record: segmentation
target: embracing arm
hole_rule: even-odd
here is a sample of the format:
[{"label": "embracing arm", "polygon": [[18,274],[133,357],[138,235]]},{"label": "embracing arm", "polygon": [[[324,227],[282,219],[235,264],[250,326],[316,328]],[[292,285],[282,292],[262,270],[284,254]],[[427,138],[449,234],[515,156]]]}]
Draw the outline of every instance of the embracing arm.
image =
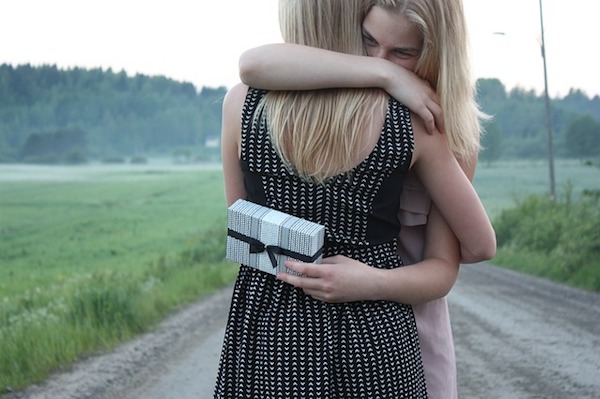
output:
[{"label": "embracing arm", "polygon": [[[460,262],[464,264],[469,264],[481,262],[490,259],[488,255],[478,252],[470,252],[468,248],[464,248],[460,247]],[[475,171],[477,165],[478,159],[477,154],[468,160],[458,160],[460,166],[471,183],[473,182]]]},{"label": "embracing arm", "polygon": [[[462,250],[456,237],[444,219],[436,205],[432,204],[428,217],[425,232],[425,238],[423,260],[417,263],[383,273],[381,273],[377,289],[379,298],[403,303],[412,304],[424,303],[448,294],[456,281],[460,263],[475,263],[483,260],[486,255],[469,253]],[[467,178],[471,181],[474,175],[477,160],[475,156],[467,161],[459,161],[460,166]]]},{"label": "embracing arm", "polygon": [[383,89],[422,118],[429,132],[434,132],[438,126],[443,131],[443,117],[439,98],[430,85],[415,74],[385,59],[340,53],[312,47],[287,43],[265,45],[245,51],[239,59],[240,79],[249,86],[272,90],[308,90],[330,88],[362,88],[377,87]]},{"label": "embracing arm", "polygon": [[[473,205],[473,215],[468,205],[462,209],[454,209],[451,202],[443,203],[446,212],[454,212],[450,220],[459,232],[463,241],[462,245],[434,203],[429,214],[425,234],[424,260],[414,264],[394,269],[378,269],[340,255],[323,259],[323,264],[319,265],[290,261],[286,262],[286,266],[304,276],[301,277],[282,273],[277,275],[279,279],[303,289],[305,293],[316,299],[331,303],[367,300],[388,300],[412,305],[427,302],[447,295],[457,279],[460,262],[473,263],[491,258],[495,252],[495,235],[488,218],[471,184],[477,162],[476,158],[458,163],[445,144],[445,139],[435,136],[430,136],[432,142],[425,144],[434,146],[433,161],[424,157],[423,162],[432,162],[433,168],[421,167],[428,173],[434,173],[434,177],[429,177],[428,182],[450,178],[440,166],[435,167],[435,158],[441,154],[444,158],[437,161],[440,165],[444,165],[465,189],[464,199],[459,193],[451,193],[449,200],[455,197]],[[424,134],[419,122],[415,120],[417,134]],[[439,190],[436,190],[436,199],[440,198]],[[442,191],[449,188],[445,186],[441,186]],[[466,221],[463,225],[457,218]]]},{"label": "embracing arm", "polygon": [[386,277],[386,281],[381,281],[380,293],[384,299],[410,304],[424,303],[447,295],[453,286],[458,275],[460,259],[458,241],[435,206],[432,205],[428,218],[425,233],[425,240],[423,260],[417,263],[402,267],[394,270],[395,274],[391,274]]},{"label": "embracing arm", "polygon": [[461,256],[467,259],[487,260],[495,256],[496,246],[495,232],[483,205],[469,179],[448,147],[446,140],[438,135],[429,135],[424,132],[424,128],[417,118],[413,118],[413,125],[415,133],[415,152],[413,157],[414,167],[421,180],[444,219],[455,235],[459,242]]},{"label": "embracing arm", "polygon": [[[379,299],[390,300],[413,305],[430,301],[439,298],[448,294],[456,281],[460,263],[473,263],[481,261],[488,255],[481,253],[469,253],[467,249],[463,251],[455,235],[444,219],[436,205],[432,204],[426,225],[423,261],[380,274],[377,289]],[[468,180],[472,181],[477,161],[476,157],[467,161],[459,161],[460,166]]]},{"label": "embracing arm", "polygon": [[334,303],[368,300],[387,300],[411,305],[427,302],[447,295],[457,278],[459,266],[458,244],[451,231],[439,213],[433,207],[428,220],[428,226],[425,239],[435,245],[426,245],[425,252],[426,259],[416,264],[392,269],[379,269],[341,255],[325,258],[322,264],[305,263],[288,260],[285,265],[302,276],[283,273],[278,273],[277,278],[302,289],[307,294],[318,300]]},{"label": "embracing arm", "polygon": [[227,206],[231,205],[238,199],[246,197],[242,171],[240,167],[240,159],[239,159],[241,140],[241,124],[242,110],[247,90],[246,86],[239,84],[228,91],[224,99],[223,103],[221,140],[222,162],[224,178],[225,194]]}]

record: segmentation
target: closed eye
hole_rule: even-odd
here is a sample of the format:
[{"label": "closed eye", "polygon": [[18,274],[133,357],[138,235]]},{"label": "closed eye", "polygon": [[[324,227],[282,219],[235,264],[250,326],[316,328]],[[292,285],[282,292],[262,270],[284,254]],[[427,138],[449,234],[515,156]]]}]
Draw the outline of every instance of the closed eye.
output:
[{"label": "closed eye", "polygon": [[399,48],[394,50],[394,53],[397,57],[402,58],[411,58],[416,57],[420,55],[420,50],[414,49],[409,49]]},{"label": "closed eye", "polygon": [[367,33],[363,31],[363,35],[362,36],[364,45],[370,47],[377,46],[378,44],[378,43],[372,36]]}]

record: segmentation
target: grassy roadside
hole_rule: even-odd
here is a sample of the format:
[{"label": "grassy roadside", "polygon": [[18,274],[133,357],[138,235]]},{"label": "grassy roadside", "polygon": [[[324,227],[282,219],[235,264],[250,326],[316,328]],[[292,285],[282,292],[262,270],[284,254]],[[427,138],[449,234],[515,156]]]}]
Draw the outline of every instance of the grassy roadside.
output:
[{"label": "grassy roadside", "polygon": [[569,196],[552,201],[546,196],[532,195],[518,202],[515,207],[504,211],[494,221],[499,247],[498,255],[492,260],[496,264],[530,274],[547,278],[554,281],[595,292],[600,292],[600,190],[589,190],[584,193],[582,198],[576,201]]},{"label": "grassy roadside", "polygon": [[178,306],[197,300],[207,293],[232,282],[238,267],[224,260],[225,214],[221,172],[142,172],[112,174],[85,180],[45,181],[3,181],[0,187],[1,228],[0,233],[0,389],[18,389],[46,378],[49,373],[69,364],[80,356],[108,349],[148,329]]},{"label": "grassy roadside", "polygon": [[[521,200],[531,195],[546,195],[549,191],[549,176],[548,165],[546,161],[516,161],[500,161],[490,164],[480,163],[477,169],[474,181],[474,185],[492,220],[499,216],[503,210],[513,208]],[[600,190],[600,168],[585,165],[579,160],[555,160],[555,179],[557,196],[562,199],[568,194],[576,201],[581,198],[581,193],[585,190]]]},{"label": "grassy roadside", "polygon": [[585,164],[577,160],[557,160],[556,165],[556,176],[557,198],[552,202],[548,197],[548,171],[546,162],[517,161],[501,162],[488,166],[484,164],[479,167],[474,184],[492,219],[498,238],[498,251],[491,263],[528,274],[546,278],[556,282],[595,292],[600,292],[600,204],[598,196],[600,192],[600,169]]}]

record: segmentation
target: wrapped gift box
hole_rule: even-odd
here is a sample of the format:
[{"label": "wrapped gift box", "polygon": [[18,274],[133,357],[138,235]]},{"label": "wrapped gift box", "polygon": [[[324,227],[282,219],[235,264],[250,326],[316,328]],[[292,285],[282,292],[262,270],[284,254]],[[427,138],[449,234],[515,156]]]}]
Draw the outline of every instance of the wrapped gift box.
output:
[{"label": "wrapped gift box", "polygon": [[273,274],[279,272],[296,273],[284,266],[284,261],[289,258],[310,263],[321,263],[324,240],[325,226],[244,200],[240,199],[228,208],[228,231],[226,257],[238,263],[255,268]]}]

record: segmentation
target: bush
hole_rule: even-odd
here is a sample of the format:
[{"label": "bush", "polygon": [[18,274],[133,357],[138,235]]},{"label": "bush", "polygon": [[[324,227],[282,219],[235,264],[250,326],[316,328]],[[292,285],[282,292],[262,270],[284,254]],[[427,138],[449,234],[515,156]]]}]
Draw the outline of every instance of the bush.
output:
[{"label": "bush", "polygon": [[147,164],[148,162],[147,158],[143,156],[134,156],[130,159],[130,163],[133,164]]},{"label": "bush", "polygon": [[568,221],[563,207],[546,197],[534,195],[526,198],[518,203],[516,208],[503,211],[494,224],[496,231],[499,246],[506,246],[535,251],[551,251],[559,243],[564,228]]},{"label": "bush", "polygon": [[140,293],[132,287],[113,281],[109,284],[92,285],[78,292],[72,299],[68,317],[71,322],[75,324],[82,323],[89,324],[93,329],[125,333],[124,336],[131,332],[141,332],[144,323],[139,319],[139,314],[135,308],[136,302]]},{"label": "bush", "polygon": [[494,223],[498,241],[499,255],[493,260],[499,264],[510,264],[514,268],[594,291],[600,291],[600,217],[600,194],[595,190],[584,192],[580,201],[573,204],[568,194],[563,201],[553,201],[546,197],[535,195],[520,201],[515,208],[503,211]]},{"label": "bush", "polygon": [[73,150],[66,154],[64,159],[66,164],[72,165],[76,165],[83,164],[87,163],[87,159],[83,151],[79,150]]},{"label": "bush", "polygon": [[125,158],[118,156],[110,156],[102,159],[102,163],[107,164],[122,164],[126,162]]}]

